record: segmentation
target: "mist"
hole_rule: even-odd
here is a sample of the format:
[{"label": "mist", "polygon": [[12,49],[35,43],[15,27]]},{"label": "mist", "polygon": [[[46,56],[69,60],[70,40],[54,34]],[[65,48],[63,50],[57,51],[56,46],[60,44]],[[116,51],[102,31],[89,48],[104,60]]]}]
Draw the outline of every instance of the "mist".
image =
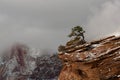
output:
[{"label": "mist", "polygon": [[69,39],[67,36],[69,34],[72,27],[79,25],[83,26],[86,32],[85,35],[87,41],[103,37],[107,35],[110,35],[117,32],[120,32],[120,1],[118,0],[89,0],[91,1],[85,0],[52,0],[48,1],[38,0],[31,1],[33,0],[22,0],[18,1],[14,0],[8,1],[10,0],[1,0],[0,3],[0,51],[16,43],[21,43],[31,47],[39,49],[44,51],[47,50],[51,52],[57,52],[57,49],[60,44],[64,45]]},{"label": "mist", "polygon": [[120,0],[114,0],[112,1],[107,1],[106,3],[102,4],[100,8],[93,11],[93,15],[88,19],[88,22],[86,26],[87,26],[86,29],[86,34],[88,34],[87,37],[88,40],[91,40],[101,38],[106,36],[115,35],[113,34],[118,35],[120,34]]}]

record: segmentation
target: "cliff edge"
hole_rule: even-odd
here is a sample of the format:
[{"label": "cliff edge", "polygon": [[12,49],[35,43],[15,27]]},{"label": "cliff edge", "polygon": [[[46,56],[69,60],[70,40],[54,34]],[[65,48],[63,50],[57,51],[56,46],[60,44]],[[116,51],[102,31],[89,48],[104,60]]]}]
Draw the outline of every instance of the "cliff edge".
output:
[{"label": "cliff edge", "polygon": [[59,51],[59,57],[63,62],[63,67],[59,76],[59,80],[120,80],[120,36],[111,36],[102,39],[90,42],[87,42],[81,45],[82,44],[73,44],[64,46],[64,50]]}]

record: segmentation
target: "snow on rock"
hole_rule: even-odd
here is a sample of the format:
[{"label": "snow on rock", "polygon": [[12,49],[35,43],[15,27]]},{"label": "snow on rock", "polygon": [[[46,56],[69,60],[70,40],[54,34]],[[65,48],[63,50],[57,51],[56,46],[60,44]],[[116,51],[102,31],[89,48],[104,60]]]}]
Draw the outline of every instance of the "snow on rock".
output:
[{"label": "snow on rock", "polygon": [[[0,60],[1,58],[0,62],[1,64],[0,66],[4,66],[2,67],[0,67],[1,70],[2,68],[2,71],[0,73],[3,73],[1,74],[0,75],[0,80],[27,80],[28,76],[32,74],[32,72],[35,68],[36,66],[34,57],[30,56],[28,52],[29,50],[29,48],[27,46],[19,44],[17,44],[13,46],[10,50],[8,54],[10,55],[4,58],[5,57],[1,57]],[[4,56],[6,56],[5,54]],[[5,75],[7,76],[4,76]]]},{"label": "snow on rock", "polygon": [[108,36],[113,35],[117,37],[119,37],[120,36],[120,32],[118,31],[117,31],[113,33],[108,35]]},{"label": "snow on rock", "polygon": [[35,58],[42,56],[41,55],[41,51],[39,49],[31,48],[28,50],[29,55]]},{"label": "snow on rock", "polygon": [[37,66],[34,70],[32,75],[31,76],[32,79],[39,80],[58,80],[58,77],[62,67],[62,64],[57,55],[58,54],[55,54],[51,56],[49,55],[45,55],[37,58],[37,64],[36,62]]},{"label": "snow on rock", "polygon": [[33,48],[29,48],[28,46],[21,44],[17,44],[13,46],[10,50],[5,53],[7,54],[2,54],[4,55],[0,57],[0,80],[57,80],[59,74],[62,66],[61,62],[58,57],[56,53],[56,55],[49,56],[51,55],[41,56],[40,51]]},{"label": "snow on rock", "polygon": [[94,44],[90,46],[94,47],[98,47],[103,45],[100,44]]},{"label": "snow on rock", "polygon": [[120,32],[118,32],[114,33],[115,36],[118,37],[120,36]]},{"label": "snow on rock", "polygon": [[[116,33],[115,36],[111,36],[106,38],[101,39],[86,43],[85,43],[82,45],[77,44],[76,47],[73,43],[74,46],[70,45],[71,46],[66,45],[65,47],[68,47],[65,50],[67,52],[64,52],[63,53],[59,55],[59,57],[63,62],[63,67],[59,77],[59,80],[72,80],[70,79],[77,80],[119,80],[120,78],[120,46],[120,34],[118,33]],[[70,55],[65,55],[67,54],[66,53]]]}]

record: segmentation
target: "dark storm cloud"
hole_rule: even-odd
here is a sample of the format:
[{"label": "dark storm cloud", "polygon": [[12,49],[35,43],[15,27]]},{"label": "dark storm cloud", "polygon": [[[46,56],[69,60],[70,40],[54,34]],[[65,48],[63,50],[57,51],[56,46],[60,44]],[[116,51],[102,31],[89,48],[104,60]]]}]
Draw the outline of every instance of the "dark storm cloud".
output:
[{"label": "dark storm cloud", "polygon": [[[87,20],[89,16],[92,16],[92,11],[99,10],[99,9],[101,6],[101,4],[105,3],[111,0],[0,0],[0,37],[1,41],[0,41],[2,46],[0,46],[0,47],[17,42],[24,43],[33,47],[39,48],[42,49],[46,48],[50,48],[55,50],[59,44],[61,44],[65,43],[68,38],[66,37],[67,35],[70,31],[71,27],[78,25],[88,26],[87,24]],[[88,24],[92,23],[90,22],[88,21]],[[88,29],[90,28],[86,27],[84,27]]]}]

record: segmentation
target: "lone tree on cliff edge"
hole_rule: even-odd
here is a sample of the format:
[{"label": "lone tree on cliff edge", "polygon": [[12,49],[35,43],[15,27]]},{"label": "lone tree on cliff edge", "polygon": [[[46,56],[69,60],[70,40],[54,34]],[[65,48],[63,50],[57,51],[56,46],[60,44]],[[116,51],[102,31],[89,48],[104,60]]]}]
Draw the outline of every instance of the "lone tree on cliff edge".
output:
[{"label": "lone tree on cliff edge", "polygon": [[[68,46],[72,45],[76,45],[83,44],[86,42],[84,38],[84,34],[85,32],[81,26],[77,26],[71,29],[72,30],[70,34],[67,36],[71,38],[71,37],[74,37],[73,41],[72,39],[69,41],[68,41],[66,45]],[[61,52],[61,51],[63,52],[67,51],[65,49],[65,46],[64,45],[60,45],[58,48],[58,51]]]},{"label": "lone tree on cliff edge", "polygon": [[84,41],[85,41],[84,36],[85,31],[83,29],[81,26],[74,26],[76,27],[72,28],[72,30],[70,34],[69,33],[68,37],[74,37],[75,39],[79,39],[78,38]]}]

